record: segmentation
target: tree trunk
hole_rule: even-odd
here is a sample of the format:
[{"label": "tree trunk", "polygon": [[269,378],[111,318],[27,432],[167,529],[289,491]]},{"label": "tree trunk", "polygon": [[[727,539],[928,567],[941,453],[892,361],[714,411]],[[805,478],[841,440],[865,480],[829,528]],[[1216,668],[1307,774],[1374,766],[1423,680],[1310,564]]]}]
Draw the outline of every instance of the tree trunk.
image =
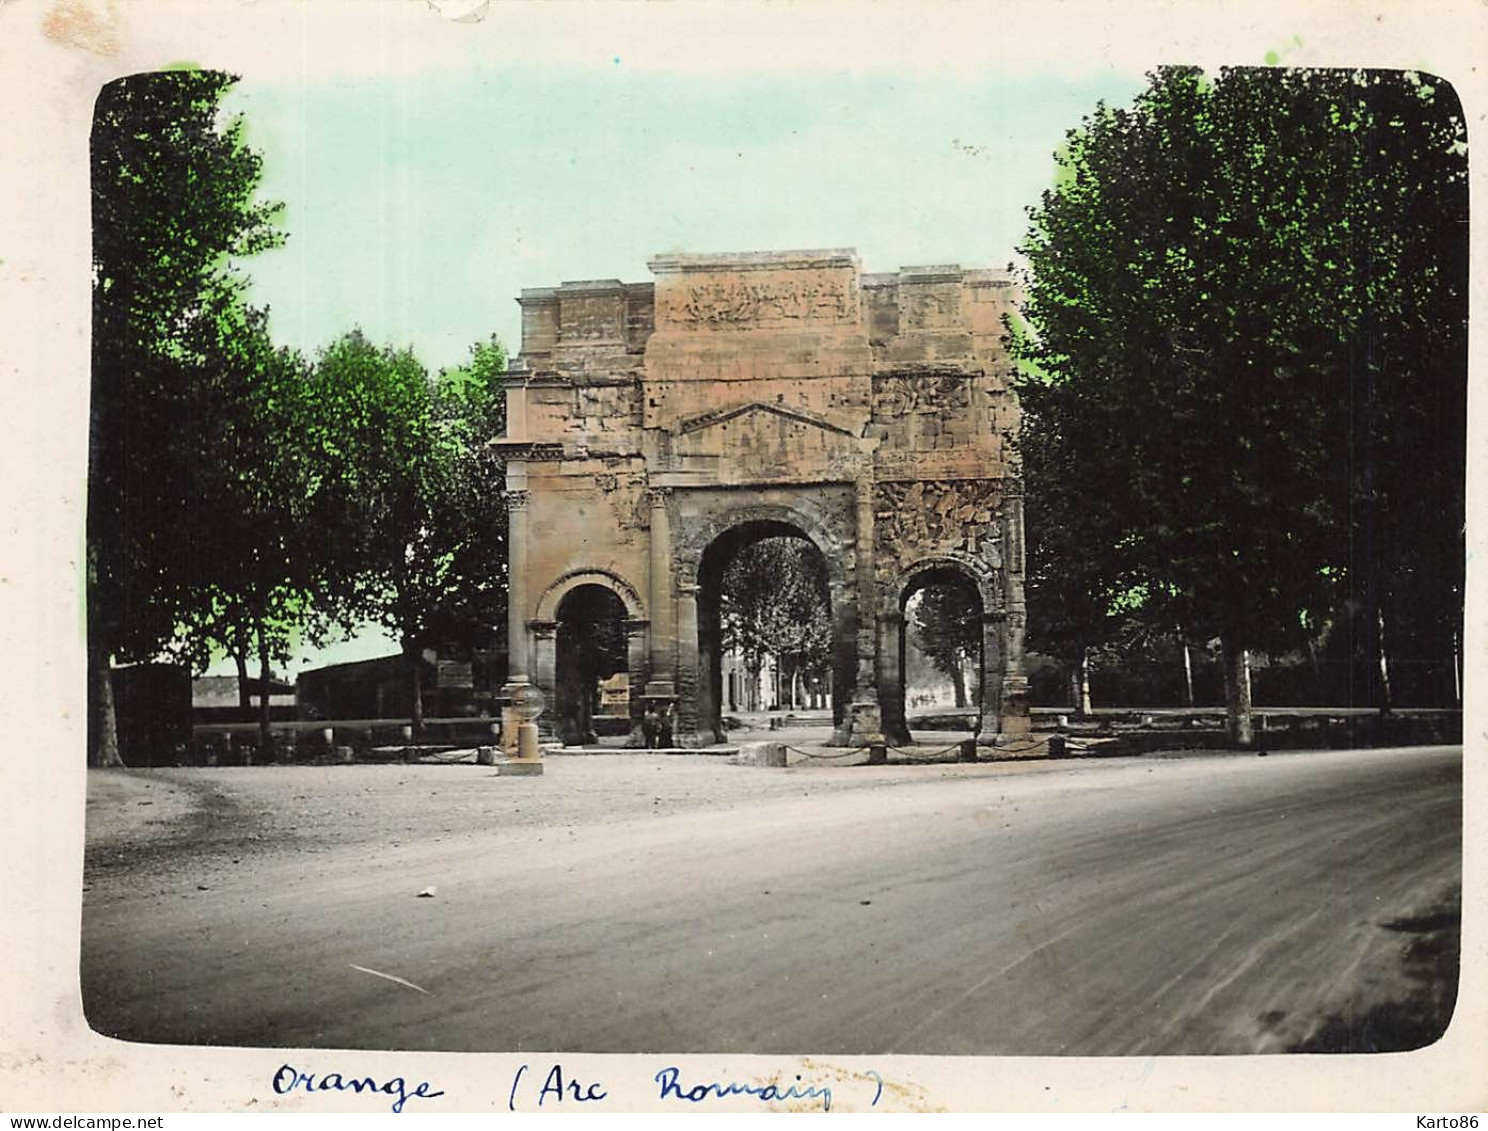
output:
[{"label": "tree trunk", "polygon": [[1075,669],[1076,677],[1075,689],[1076,693],[1075,705],[1077,714],[1083,717],[1091,715],[1093,711],[1091,693],[1089,655],[1088,650],[1081,650]]},{"label": "tree trunk", "polygon": [[1254,739],[1252,709],[1248,671],[1248,654],[1233,633],[1226,633],[1221,636],[1222,653],[1225,679],[1228,739],[1231,744],[1243,748],[1252,747]]},{"label": "tree trunk", "polygon": [[98,768],[124,766],[118,743],[117,725],[110,664],[106,652],[90,634],[88,650],[89,688],[88,766]]},{"label": "tree trunk", "polygon": [[1190,646],[1184,641],[1182,647],[1185,681],[1185,694],[1186,706],[1191,709],[1195,706],[1195,699]]},{"label": "tree trunk", "polygon": [[1313,685],[1312,704],[1320,705],[1328,701],[1324,692],[1321,667],[1314,639],[1309,635],[1307,645],[1311,669],[1313,677]]},{"label": "tree trunk", "polygon": [[1462,701],[1461,672],[1461,654],[1459,634],[1454,630],[1452,637],[1452,670],[1454,681],[1454,691],[1455,701],[1459,706]]},{"label": "tree trunk", "polygon": [[272,760],[273,747],[272,742],[270,696],[271,671],[269,654],[265,642],[261,625],[257,631],[257,640],[260,664],[260,677],[258,727],[258,747],[261,763],[266,763]]},{"label": "tree trunk", "polygon": [[[405,649],[410,668],[411,714],[411,727],[412,741],[417,744],[422,742],[424,731],[423,687],[421,655],[418,650]],[[584,713],[582,704],[587,697],[587,688],[580,690],[580,715]],[[587,728],[587,722],[582,717],[579,721],[581,731]]]},{"label": "tree trunk", "polygon": [[104,768],[124,765],[118,744],[117,721],[112,681],[110,652],[105,642],[96,612],[95,591],[97,575],[97,549],[90,539],[87,549],[87,576],[89,588],[85,596],[86,610],[88,687],[87,698],[87,764],[91,767]]},{"label": "tree trunk", "polygon": [[1381,716],[1389,715],[1393,705],[1386,632],[1386,620],[1383,605],[1376,608],[1377,628],[1377,649],[1380,678],[1378,690],[1378,708]]},{"label": "tree trunk", "polygon": [[234,650],[234,656],[237,672],[239,708],[246,716],[251,709],[251,697],[248,687],[247,651],[245,646],[241,645]]},{"label": "tree trunk", "polygon": [[954,704],[957,709],[964,709],[967,705],[967,697],[964,672],[960,659],[956,656],[949,666],[954,699]]}]

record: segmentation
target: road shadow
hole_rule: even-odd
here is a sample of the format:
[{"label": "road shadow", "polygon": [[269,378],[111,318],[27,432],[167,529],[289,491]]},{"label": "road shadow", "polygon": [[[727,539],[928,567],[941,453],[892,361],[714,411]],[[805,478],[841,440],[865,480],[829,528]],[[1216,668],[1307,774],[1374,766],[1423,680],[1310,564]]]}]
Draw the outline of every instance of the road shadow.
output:
[{"label": "road shadow", "polygon": [[1380,923],[1381,928],[1404,936],[1400,961],[1408,990],[1402,998],[1373,1005],[1361,1013],[1346,1012],[1329,1015],[1308,1038],[1288,1050],[1305,1053],[1360,1053],[1413,1051],[1433,1043],[1442,1037],[1451,1019],[1457,999],[1460,965],[1460,889],[1421,914]]}]

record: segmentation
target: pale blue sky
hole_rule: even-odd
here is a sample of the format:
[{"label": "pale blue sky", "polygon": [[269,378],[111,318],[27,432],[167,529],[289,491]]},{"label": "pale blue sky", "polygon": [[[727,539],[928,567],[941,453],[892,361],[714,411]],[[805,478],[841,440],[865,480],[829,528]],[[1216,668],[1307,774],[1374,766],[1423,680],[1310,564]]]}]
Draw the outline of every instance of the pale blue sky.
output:
[{"label": "pale blue sky", "polygon": [[[1137,72],[1092,68],[1075,80],[930,69],[833,71],[755,68],[716,77],[696,71],[628,67],[626,57],[594,52],[592,58],[530,66],[456,65],[385,77],[351,74],[332,79],[281,67],[272,79],[246,70],[228,105],[246,116],[251,143],[264,154],[263,196],[285,202],[286,246],[245,261],[254,301],[270,305],[273,336],[310,353],[358,324],[375,341],[412,346],[430,370],[461,363],[471,344],[496,332],[514,354],[519,347],[519,290],[589,278],[649,279],[645,260],[656,252],[855,247],[870,272],[932,262],[1003,268],[1025,228],[1027,208],[1053,180],[1053,152],[1099,99],[1126,103],[1143,84]],[[382,633],[371,630],[290,667],[363,658],[397,650]]]},{"label": "pale blue sky", "polygon": [[1125,102],[1141,87],[1141,75],[1104,69],[1076,81],[932,73],[753,72],[721,78],[630,69],[623,57],[607,56],[589,65],[482,67],[380,79],[259,81],[246,73],[229,106],[248,117],[251,140],[265,157],[264,196],[285,202],[286,247],[245,261],[257,301],[270,304],[276,338],[311,351],[356,324],[377,341],[411,345],[431,369],[460,362],[470,344],[495,332],[516,351],[519,289],[587,278],[648,279],[645,261],[654,252],[856,247],[868,271],[928,262],[1005,267],[1025,226],[1025,209],[1052,180],[1054,148],[1099,98]]}]

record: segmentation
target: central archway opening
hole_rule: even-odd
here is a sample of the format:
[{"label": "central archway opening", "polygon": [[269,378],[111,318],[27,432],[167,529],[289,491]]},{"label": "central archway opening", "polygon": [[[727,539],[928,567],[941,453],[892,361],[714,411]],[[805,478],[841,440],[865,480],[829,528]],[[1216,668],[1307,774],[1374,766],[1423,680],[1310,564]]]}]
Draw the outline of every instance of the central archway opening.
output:
[{"label": "central archway opening", "polygon": [[753,521],[731,528],[715,540],[702,555],[698,580],[699,701],[698,728],[720,742],[727,740],[724,713],[744,718],[752,713],[791,712],[807,718],[820,711],[824,725],[829,707],[833,725],[841,723],[846,708],[842,673],[835,671],[835,630],[828,565],[819,547],[800,529],[779,521]]},{"label": "central archway opening", "polygon": [[557,609],[554,725],[560,741],[567,745],[595,744],[604,735],[627,734],[630,726],[627,645],[625,605],[614,592],[598,584],[581,584],[565,594]]},{"label": "central archway opening", "polygon": [[903,628],[899,643],[899,718],[904,720],[906,738],[917,722],[923,730],[942,732],[950,739],[979,731],[985,677],[982,600],[975,584],[958,570],[947,567],[924,571],[911,580],[900,597]]}]

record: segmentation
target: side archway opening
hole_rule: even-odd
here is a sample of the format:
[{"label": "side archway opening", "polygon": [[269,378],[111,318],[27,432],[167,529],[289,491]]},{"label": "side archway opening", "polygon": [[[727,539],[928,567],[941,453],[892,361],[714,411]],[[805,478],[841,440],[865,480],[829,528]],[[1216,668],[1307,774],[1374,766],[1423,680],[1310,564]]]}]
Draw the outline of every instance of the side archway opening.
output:
[{"label": "side archway opening", "polygon": [[629,687],[626,606],[612,589],[590,582],[574,586],[563,595],[556,608],[556,657],[553,714],[557,737],[566,745],[586,745],[598,742],[601,736],[630,733],[630,691]]},{"label": "side archway opening", "polygon": [[898,601],[897,685],[891,689],[892,700],[884,725],[890,742],[915,742],[914,723],[922,722],[922,733],[933,729],[936,741],[943,736],[948,742],[981,732],[984,701],[993,678],[985,646],[984,605],[978,581],[954,565],[938,565],[916,572],[902,588]]}]

